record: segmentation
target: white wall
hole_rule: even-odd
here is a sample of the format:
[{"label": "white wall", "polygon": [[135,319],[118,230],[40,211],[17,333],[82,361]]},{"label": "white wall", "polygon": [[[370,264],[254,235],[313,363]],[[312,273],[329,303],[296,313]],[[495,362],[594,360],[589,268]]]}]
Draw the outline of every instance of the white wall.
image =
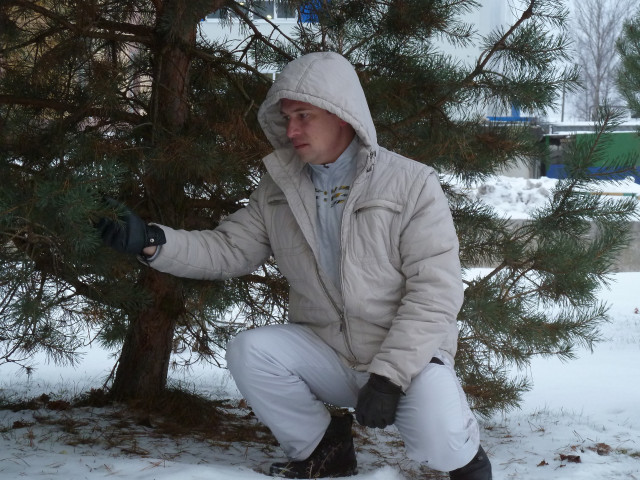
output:
[{"label": "white wall", "polygon": [[[481,7],[463,17],[463,21],[471,23],[477,31],[476,44],[481,34],[485,35],[500,25],[507,25],[513,21],[514,15],[510,9],[507,0],[483,0]],[[201,34],[206,38],[214,40],[227,40],[239,45],[246,36],[248,32],[242,32],[237,21],[231,24],[220,21],[216,19],[206,18],[200,24]],[[476,46],[462,48],[442,43],[441,48],[442,52],[455,56],[466,63],[475,63],[481,50]],[[284,20],[276,19],[274,21],[285,35],[292,35],[297,22],[293,19]],[[279,35],[269,23],[258,19],[255,24],[264,35],[278,37]]]},{"label": "white wall", "polygon": [[[232,48],[239,49],[246,45],[245,39],[250,35],[245,26],[241,26],[241,23],[237,21],[222,21],[211,17],[207,17],[200,22],[200,34],[206,39],[216,41],[231,42]],[[254,21],[256,26],[261,33],[267,37],[274,39],[285,38],[281,35],[292,36],[298,20],[292,18],[281,19],[277,18],[271,21],[277,28],[268,21],[257,19]]]},{"label": "white wall", "polygon": [[[486,35],[500,26],[508,28],[522,12],[514,10],[510,4],[516,3],[511,0],[483,0],[481,7],[465,15],[461,20],[471,24],[476,33],[474,39],[473,45],[463,48],[442,42],[439,47],[442,52],[455,57],[469,65],[475,64],[481,52],[479,45],[481,36]],[[205,38],[221,41],[229,41],[239,46],[247,36],[247,32],[243,32],[238,22],[222,22],[216,19],[208,18],[202,21],[200,25],[201,33]],[[537,177],[531,166],[519,163],[501,173],[507,176],[524,177]],[[296,26],[296,19],[281,20],[277,19],[274,21],[285,35],[292,35]],[[256,24],[262,34],[276,38],[280,36],[268,22],[257,19]],[[510,111],[499,111],[484,107],[479,114],[494,116],[500,116],[511,115]],[[526,111],[521,114],[526,115]]]}]

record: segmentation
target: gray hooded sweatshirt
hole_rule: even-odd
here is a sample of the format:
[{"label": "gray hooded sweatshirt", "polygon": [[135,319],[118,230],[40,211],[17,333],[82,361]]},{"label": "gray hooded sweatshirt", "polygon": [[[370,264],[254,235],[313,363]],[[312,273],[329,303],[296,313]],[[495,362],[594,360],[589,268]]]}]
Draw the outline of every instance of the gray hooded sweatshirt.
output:
[{"label": "gray hooded sweatshirt", "polygon": [[[306,325],[335,350],[342,360],[354,369],[380,374],[405,389],[435,354],[440,354],[453,363],[457,341],[456,319],[463,297],[457,238],[448,204],[433,169],[377,146],[376,133],[365,97],[355,70],[347,60],[335,53],[323,52],[305,55],[290,63],[272,86],[258,114],[261,126],[275,151],[263,159],[268,172],[252,195],[247,206],[231,215],[214,230],[190,232],[163,227],[168,240],[151,264],[153,268],[180,276],[201,279],[223,279],[251,273],[272,255],[289,283],[289,321]],[[286,134],[286,122],[281,115],[279,101],[284,98],[306,102],[335,114],[353,126],[359,139],[355,160],[355,176],[342,209],[337,267],[339,279],[338,283],[322,268],[315,189],[306,166],[297,156]]]}]

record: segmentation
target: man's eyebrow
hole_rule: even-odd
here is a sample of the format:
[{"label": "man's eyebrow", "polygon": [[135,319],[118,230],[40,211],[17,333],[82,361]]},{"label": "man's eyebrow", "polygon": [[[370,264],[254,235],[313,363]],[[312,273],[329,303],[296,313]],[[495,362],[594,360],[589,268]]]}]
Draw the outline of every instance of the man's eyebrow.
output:
[{"label": "man's eyebrow", "polygon": [[301,111],[308,111],[312,109],[310,107],[302,106],[297,106],[299,107],[294,107],[290,112],[286,113],[281,109],[280,110],[280,114],[282,115],[286,115],[289,113],[297,113]]}]

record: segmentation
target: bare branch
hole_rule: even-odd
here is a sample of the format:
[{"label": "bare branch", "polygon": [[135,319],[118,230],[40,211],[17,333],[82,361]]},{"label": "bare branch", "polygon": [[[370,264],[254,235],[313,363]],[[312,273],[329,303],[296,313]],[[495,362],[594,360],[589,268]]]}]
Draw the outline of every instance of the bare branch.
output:
[{"label": "bare branch", "polygon": [[574,19],[575,27],[573,28],[577,62],[581,70],[581,75],[584,91],[574,97],[573,102],[581,119],[586,120],[593,120],[597,112],[597,108],[606,102],[612,104],[617,104],[619,95],[615,87],[615,74],[618,58],[615,54],[615,41],[622,31],[624,21],[634,10],[636,0],[612,0],[605,2],[597,0],[580,0],[574,2]]}]

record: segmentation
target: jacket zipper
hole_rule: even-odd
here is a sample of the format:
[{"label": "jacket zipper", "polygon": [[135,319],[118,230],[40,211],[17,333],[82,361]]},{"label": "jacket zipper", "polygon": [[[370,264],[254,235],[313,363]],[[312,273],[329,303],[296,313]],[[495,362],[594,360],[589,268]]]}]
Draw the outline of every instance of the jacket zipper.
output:
[{"label": "jacket zipper", "polygon": [[346,319],[344,313],[340,310],[338,306],[331,296],[320,274],[319,269],[316,262],[316,274],[319,282],[326,296],[329,300],[339,318],[340,327],[339,328],[340,333],[343,335],[348,351],[352,358],[352,362],[356,360],[356,357],[351,348],[351,346],[346,334]]},{"label": "jacket zipper", "polygon": [[[342,313],[329,294],[324,283],[316,267],[317,274],[321,284],[340,318],[340,330],[343,335],[347,348],[354,362],[358,359],[353,352],[347,331],[346,308],[346,303],[343,307]],[[342,284],[345,254],[343,246],[340,253],[341,256],[340,261],[340,277],[341,283],[340,287],[342,296],[344,300],[344,293],[342,290]],[[370,164],[372,159],[376,155],[374,151],[370,151],[364,168],[365,172],[370,172],[374,168]],[[344,228],[344,216],[341,224],[341,232]],[[355,184],[358,178],[361,174],[357,176],[353,179],[353,184]]]}]

